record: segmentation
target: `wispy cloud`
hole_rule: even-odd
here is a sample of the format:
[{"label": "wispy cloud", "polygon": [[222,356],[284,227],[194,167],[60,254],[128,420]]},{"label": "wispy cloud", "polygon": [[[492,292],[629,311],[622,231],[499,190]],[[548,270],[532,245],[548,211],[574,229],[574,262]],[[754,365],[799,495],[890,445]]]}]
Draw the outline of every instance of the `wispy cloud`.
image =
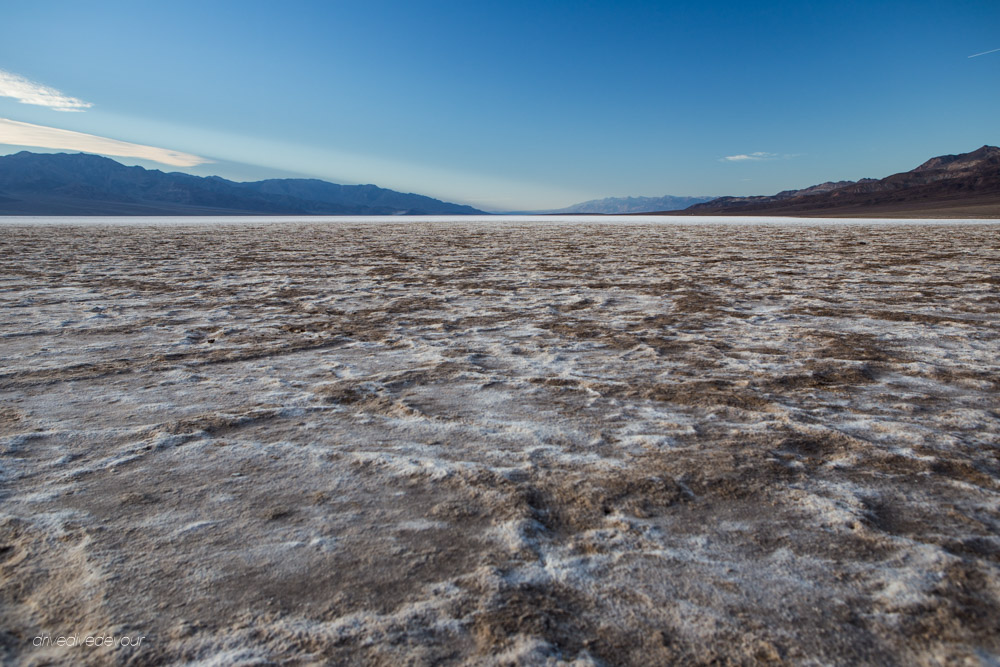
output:
[{"label": "wispy cloud", "polygon": [[1000,48],[996,49],[995,49],[980,53],[974,54],[967,57],[969,58],[973,58],[993,53],[1000,52]]},{"label": "wispy cloud", "polygon": [[79,151],[104,155],[139,158],[179,167],[190,167],[212,161],[195,155],[162,148],[125,142],[99,136],[32,124],[0,118],[0,144]]},{"label": "wispy cloud", "polygon": [[13,98],[22,103],[46,107],[59,111],[82,111],[93,106],[92,103],[68,96],[53,88],[37,83],[18,75],[0,69],[0,96]]},{"label": "wispy cloud", "polygon": [[776,154],[767,152],[755,152],[748,154],[741,154],[726,156],[720,159],[722,161],[732,162],[755,161],[771,160],[780,157]]}]

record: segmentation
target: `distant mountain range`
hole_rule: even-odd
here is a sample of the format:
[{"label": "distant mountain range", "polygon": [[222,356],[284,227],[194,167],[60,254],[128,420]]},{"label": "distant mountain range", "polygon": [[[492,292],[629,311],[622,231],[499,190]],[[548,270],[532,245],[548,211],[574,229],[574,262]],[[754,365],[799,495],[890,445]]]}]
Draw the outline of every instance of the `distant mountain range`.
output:
[{"label": "distant mountain range", "polygon": [[683,215],[770,215],[852,217],[1000,217],[1000,148],[988,145],[968,153],[935,157],[912,170],[883,178],[825,183],[800,190],[783,191],[772,196],[724,197],[691,206],[683,211]]},{"label": "distant mountain range", "polygon": [[666,195],[659,197],[611,197],[583,202],[561,209],[530,212],[536,214],[627,214],[649,212],[660,212],[681,210],[696,204],[711,201],[712,197],[691,197]]},{"label": "distant mountain range", "polygon": [[25,152],[0,157],[0,215],[246,215],[259,214],[282,215],[418,215],[422,214],[447,215],[482,214],[480,210],[415,194],[406,194],[370,185],[340,185],[312,179],[277,179],[246,183],[230,181],[216,176],[204,177],[125,166],[108,158],[87,154],[38,154]]},{"label": "distant mountain range", "polygon": [[[241,183],[214,176],[204,177],[125,166],[113,160],[91,154],[38,154],[25,152],[0,157],[0,215],[451,215],[484,214],[477,209],[410,193],[402,193],[370,185],[340,185],[312,179],[278,179]],[[935,157],[912,170],[881,179],[829,182],[798,190],[788,190],[769,196],[727,197],[633,197],[596,199],[553,211],[531,211],[535,214],[634,214],[655,212],[676,215],[757,215],[833,217],[1000,217],[1000,147],[985,146],[969,153]]]}]

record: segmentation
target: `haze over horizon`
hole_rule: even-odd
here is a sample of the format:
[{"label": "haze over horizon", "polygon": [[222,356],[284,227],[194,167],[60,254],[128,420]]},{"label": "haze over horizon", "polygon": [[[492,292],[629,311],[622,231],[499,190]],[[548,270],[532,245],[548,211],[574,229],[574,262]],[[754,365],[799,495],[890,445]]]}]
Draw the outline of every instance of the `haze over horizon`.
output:
[{"label": "haze over horizon", "polygon": [[98,153],[128,164],[243,180],[298,176],[344,183],[368,183],[493,210],[552,209],[610,196],[767,194],[826,181],[885,176],[912,168],[930,157],[1000,143],[995,111],[1000,101],[1000,6],[992,2],[828,3],[818,6],[782,1],[763,7],[734,2],[681,3],[450,3],[357,2],[305,3],[293,10],[264,2],[206,5],[183,1],[165,5],[106,2],[97,5],[44,1],[7,6],[0,27],[0,155],[24,150]]}]

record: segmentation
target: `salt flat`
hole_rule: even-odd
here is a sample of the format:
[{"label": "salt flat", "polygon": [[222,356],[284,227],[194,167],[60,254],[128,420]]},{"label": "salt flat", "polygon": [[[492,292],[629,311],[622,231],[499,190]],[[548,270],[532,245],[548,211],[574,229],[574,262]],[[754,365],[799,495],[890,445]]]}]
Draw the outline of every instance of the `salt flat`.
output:
[{"label": "salt flat", "polygon": [[[0,660],[28,664],[324,664],[624,664],[785,662],[799,664],[996,664],[1000,657],[1000,226],[994,224],[798,223],[632,220],[246,221],[231,223],[5,224],[0,234]],[[35,637],[73,635],[145,636],[140,647],[33,646]]]}]

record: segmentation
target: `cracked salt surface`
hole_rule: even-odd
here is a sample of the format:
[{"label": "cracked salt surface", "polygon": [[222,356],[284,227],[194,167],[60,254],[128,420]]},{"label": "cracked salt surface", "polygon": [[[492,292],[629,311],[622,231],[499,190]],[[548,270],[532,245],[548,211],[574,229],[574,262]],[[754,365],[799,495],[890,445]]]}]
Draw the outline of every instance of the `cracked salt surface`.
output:
[{"label": "cracked salt surface", "polygon": [[[85,664],[165,662],[211,664],[305,663],[618,664],[749,662],[927,664],[1000,661],[1000,367],[999,226],[989,223],[573,218],[569,219],[289,220],[95,219],[65,226],[62,219],[6,220],[0,229],[0,657],[6,662]],[[95,630],[146,635],[140,654],[31,647],[31,637]]]}]

